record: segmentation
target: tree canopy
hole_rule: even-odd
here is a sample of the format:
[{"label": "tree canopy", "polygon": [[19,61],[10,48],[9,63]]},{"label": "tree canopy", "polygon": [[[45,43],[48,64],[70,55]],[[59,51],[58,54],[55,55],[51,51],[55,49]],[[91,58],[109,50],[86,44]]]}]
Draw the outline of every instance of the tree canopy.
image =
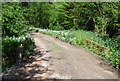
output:
[{"label": "tree canopy", "polygon": [[119,2],[113,3],[105,2],[107,3],[101,2],[102,3],[94,2],[96,3],[89,2],[83,3],[85,2],[76,2],[78,3],[72,2],[69,3],[65,2],[48,3],[38,2],[31,2],[33,3],[29,3],[27,7],[26,5],[27,15],[26,19],[30,21],[30,24],[34,25],[34,26],[42,28],[46,28],[56,30],[74,29],[75,30],[81,29],[93,31],[97,32],[101,35],[103,36],[107,34],[111,37],[116,36],[118,36],[120,31],[119,29],[120,29],[119,11],[118,11],[120,7]]}]

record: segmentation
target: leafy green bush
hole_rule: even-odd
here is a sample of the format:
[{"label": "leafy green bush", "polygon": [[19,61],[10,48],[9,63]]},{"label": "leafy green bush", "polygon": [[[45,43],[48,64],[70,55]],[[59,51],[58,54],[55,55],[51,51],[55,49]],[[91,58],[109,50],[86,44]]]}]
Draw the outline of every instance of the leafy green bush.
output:
[{"label": "leafy green bush", "polygon": [[24,36],[16,37],[9,37],[3,38],[2,43],[2,57],[3,57],[2,61],[4,62],[2,64],[3,68],[2,66],[3,70],[12,66],[15,62],[17,50],[17,47],[21,45],[19,44],[23,44],[27,37],[27,39],[28,39],[26,43],[28,43],[24,45],[23,58],[22,56],[23,59],[28,57],[30,53],[31,53],[34,46],[34,40],[30,37],[32,36],[26,35],[22,35]]},{"label": "leafy green bush", "polygon": [[[26,31],[29,27],[28,22],[25,18],[25,13],[26,15],[25,10],[26,10],[24,6],[23,6],[21,2],[3,2],[2,5],[2,36],[3,38],[2,43],[3,41],[2,46],[2,63],[3,67],[1,68],[5,69],[11,67],[15,62],[17,51],[17,47],[21,45],[20,44],[24,43],[22,44],[24,44],[23,59],[27,58],[33,49],[34,45],[34,40],[31,38],[32,37],[25,34],[25,29]],[[27,41],[26,43],[28,44],[25,44],[25,42],[26,40]]]},{"label": "leafy green bush", "polygon": [[28,28],[27,24],[27,20],[26,22],[23,12],[23,10],[24,10],[21,5],[20,2],[13,2],[15,3],[10,2],[6,2],[4,3],[3,1],[2,6],[2,34],[5,36],[3,37],[8,36],[18,36],[22,34],[24,34],[20,31],[27,29]]}]

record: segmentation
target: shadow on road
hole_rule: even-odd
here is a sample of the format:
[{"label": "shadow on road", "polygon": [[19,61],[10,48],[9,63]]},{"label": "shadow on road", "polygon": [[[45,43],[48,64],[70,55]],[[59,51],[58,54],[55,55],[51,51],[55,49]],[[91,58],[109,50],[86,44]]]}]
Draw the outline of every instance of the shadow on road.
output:
[{"label": "shadow on road", "polygon": [[28,80],[26,81],[34,80],[34,81],[43,79],[44,77],[46,78],[45,74],[47,70],[47,67],[41,65],[42,62],[47,61],[44,59],[40,57],[44,56],[47,52],[50,52],[50,50],[43,50],[35,48],[33,52],[28,59],[22,61],[21,64],[16,66],[17,65],[15,65],[8,70],[4,71],[2,78],[2,81],[24,81]]}]

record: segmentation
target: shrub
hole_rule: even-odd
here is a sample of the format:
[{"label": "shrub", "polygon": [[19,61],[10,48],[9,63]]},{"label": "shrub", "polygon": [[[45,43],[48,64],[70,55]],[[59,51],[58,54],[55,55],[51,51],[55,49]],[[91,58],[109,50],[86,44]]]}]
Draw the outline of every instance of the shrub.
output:
[{"label": "shrub", "polygon": [[22,35],[24,36],[16,37],[9,37],[3,38],[2,43],[2,57],[3,57],[2,61],[3,61],[2,65],[3,67],[2,68],[3,70],[10,67],[15,63],[16,55],[17,51],[16,50],[19,45],[20,47],[20,44],[24,44],[23,43],[26,39],[27,38],[30,40],[27,40],[27,43],[24,47],[23,58],[22,56],[23,59],[27,58],[32,51],[32,50],[34,46],[34,40],[30,37],[32,36],[26,35]]},{"label": "shrub", "polygon": [[7,36],[16,36],[16,37],[22,34],[24,34],[20,31],[25,30],[28,28],[27,23],[28,25],[28,20],[27,22],[24,16],[23,11],[24,10],[21,5],[20,2],[13,2],[15,3],[9,2],[3,2],[2,5],[2,33],[4,37]]}]

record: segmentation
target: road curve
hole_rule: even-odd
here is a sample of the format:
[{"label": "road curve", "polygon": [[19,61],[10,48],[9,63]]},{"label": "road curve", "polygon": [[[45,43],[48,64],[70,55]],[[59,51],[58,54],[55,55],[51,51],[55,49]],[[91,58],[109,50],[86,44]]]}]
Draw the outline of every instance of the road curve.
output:
[{"label": "road curve", "polygon": [[67,79],[118,79],[118,74],[110,70],[108,66],[104,65],[104,67],[100,64],[104,61],[101,60],[101,57],[95,54],[88,51],[81,47],[71,45],[67,43],[61,41],[49,35],[47,35],[39,33],[32,32],[31,34],[34,36],[35,42],[37,46],[41,49],[48,50],[50,50],[50,52],[46,53],[47,54],[43,57],[45,58],[49,60],[49,61],[46,62],[46,65],[53,70],[53,73],[48,77],[50,78]]}]

